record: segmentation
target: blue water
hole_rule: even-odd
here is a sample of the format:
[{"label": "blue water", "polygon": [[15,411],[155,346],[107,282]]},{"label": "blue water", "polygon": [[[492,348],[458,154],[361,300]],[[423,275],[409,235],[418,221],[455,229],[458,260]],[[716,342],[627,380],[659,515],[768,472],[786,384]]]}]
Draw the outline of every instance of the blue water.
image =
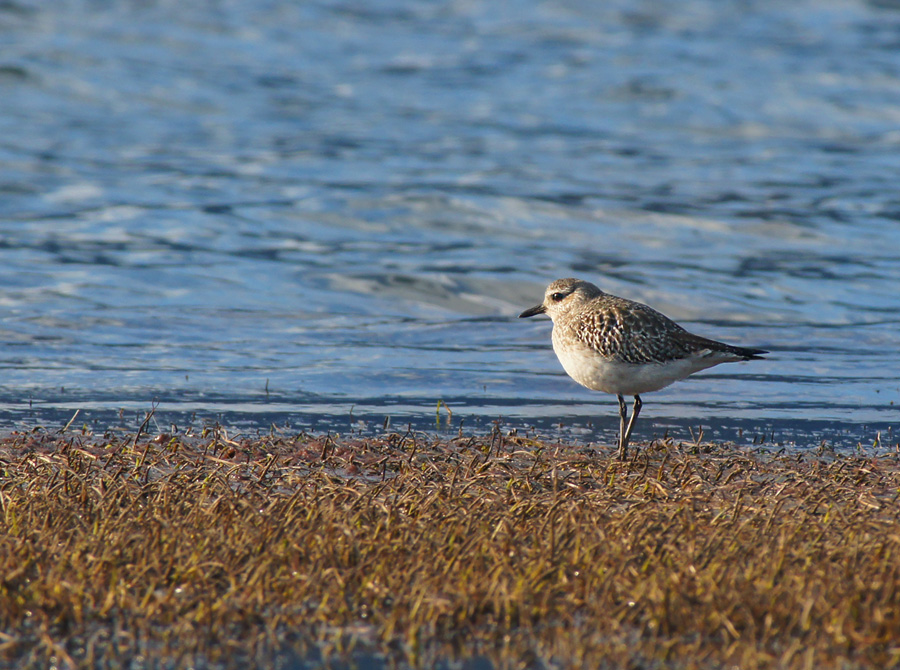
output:
[{"label": "blue water", "polygon": [[403,2],[26,2],[0,3],[0,429],[63,425],[71,418],[96,430],[135,426],[155,402],[159,427],[220,421],[236,430],[382,430],[383,426],[433,428],[439,399],[442,430],[480,430],[493,423],[584,440],[610,440],[618,425],[614,398],[582,389],[565,377],[550,349],[548,321],[515,319],[557,277],[580,276],[614,293],[647,302],[701,335],[773,351],[769,361],[720,367],[647,397],[635,438],[708,436],[811,446],[892,440],[900,411],[900,3],[843,1],[753,2]]}]

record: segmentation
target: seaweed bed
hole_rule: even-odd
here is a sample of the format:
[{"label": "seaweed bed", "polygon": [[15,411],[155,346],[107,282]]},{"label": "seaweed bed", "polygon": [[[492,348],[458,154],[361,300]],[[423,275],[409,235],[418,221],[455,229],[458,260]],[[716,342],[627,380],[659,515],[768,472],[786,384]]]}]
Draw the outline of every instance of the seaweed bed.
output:
[{"label": "seaweed bed", "polygon": [[449,439],[414,433],[362,437],[273,435],[231,439],[217,427],[201,434],[115,435],[16,433],[0,439],[0,666],[42,668],[415,667],[548,668],[882,668],[900,665],[900,453],[887,449],[782,453],[732,445],[653,442],[622,463],[610,448],[552,444],[522,435],[491,434]]}]

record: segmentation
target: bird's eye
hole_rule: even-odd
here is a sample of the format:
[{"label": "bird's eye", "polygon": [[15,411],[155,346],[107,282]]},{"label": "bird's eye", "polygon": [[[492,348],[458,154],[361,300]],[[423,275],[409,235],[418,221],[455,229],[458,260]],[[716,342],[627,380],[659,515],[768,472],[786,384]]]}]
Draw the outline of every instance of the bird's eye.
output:
[{"label": "bird's eye", "polygon": [[565,294],[561,292],[556,292],[550,295],[550,297],[552,301],[557,302],[561,301],[565,296]]}]

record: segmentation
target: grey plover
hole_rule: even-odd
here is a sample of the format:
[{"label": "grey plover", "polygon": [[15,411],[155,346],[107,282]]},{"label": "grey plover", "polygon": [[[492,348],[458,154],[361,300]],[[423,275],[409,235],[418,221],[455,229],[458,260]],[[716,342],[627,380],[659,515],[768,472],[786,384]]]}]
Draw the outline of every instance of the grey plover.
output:
[{"label": "grey plover", "polygon": [[[573,380],[590,389],[617,395],[620,410],[619,457],[625,459],[631,433],[642,406],[640,394],[659,390],[696,372],[722,363],[760,359],[765,350],[733,346],[692,334],[667,317],[644,304],[606,293],[591,283],[574,278],[558,279],[548,286],[542,303],[521,313],[520,319],[546,313],[553,320],[552,339],[553,349],[566,372]],[[632,395],[634,399],[632,415],[629,421],[624,395]]]}]

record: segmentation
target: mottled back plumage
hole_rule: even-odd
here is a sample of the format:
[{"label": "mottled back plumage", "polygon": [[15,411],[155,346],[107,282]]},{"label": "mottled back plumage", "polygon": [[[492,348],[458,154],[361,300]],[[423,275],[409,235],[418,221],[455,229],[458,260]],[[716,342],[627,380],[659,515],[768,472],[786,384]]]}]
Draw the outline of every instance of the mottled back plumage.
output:
[{"label": "mottled back plumage", "polygon": [[[575,340],[583,343],[604,358],[631,364],[660,363],[687,358],[707,352],[729,354],[739,359],[751,360],[764,351],[732,346],[692,334],[666,316],[644,304],[605,293],[592,284],[575,279],[562,279],[552,283],[546,292],[552,303],[569,301],[554,319],[554,336],[560,339]],[[562,300],[557,301],[551,299],[554,294],[563,294]],[[548,312],[553,309],[545,304]]]}]

